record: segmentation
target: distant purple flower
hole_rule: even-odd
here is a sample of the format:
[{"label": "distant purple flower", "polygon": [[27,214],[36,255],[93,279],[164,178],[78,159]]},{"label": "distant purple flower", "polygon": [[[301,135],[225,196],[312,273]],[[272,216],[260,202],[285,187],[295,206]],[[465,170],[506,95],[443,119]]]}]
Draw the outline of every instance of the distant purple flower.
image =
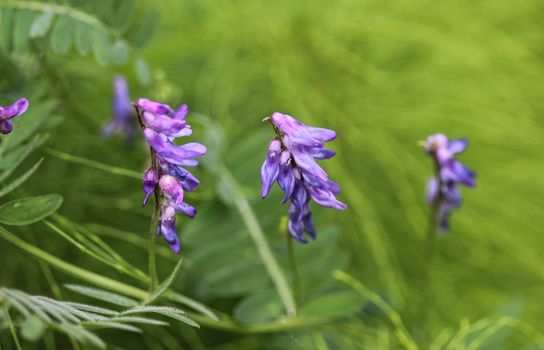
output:
[{"label": "distant purple flower", "polygon": [[21,98],[10,106],[6,106],[4,107],[0,106],[0,132],[3,134],[9,134],[13,129],[12,121],[11,119],[16,117],[24,113],[28,109],[29,105],[29,101],[25,98]]},{"label": "distant purple flower", "polygon": [[113,95],[112,108],[113,120],[103,127],[102,134],[105,136],[110,136],[113,134],[117,134],[122,136],[129,145],[133,143],[135,132],[135,126],[134,109],[129,94],[128,85],[123,76],[117,75],[113,81]]},{"label": "distant purple flower", "polygon": [[187,105],[182,105],[175,111],[168,105],[146,99],[139,99],[135,105],[138,111],[138,116],[143,129],[143,134],[153,153],[154,164],[144,173],[143,180],[145,196],[143,206],[147,203],[150,196],[158,187],[161,195],[160,204],[160,215],[157,233],[165,238],[175,253],[180,253],[180,242],[176,230],[176,213],[182,213],[191,218],[196,215],[196,209],[184,201],[184,191],[191,192],[197,188],[199,181],[196,177],[184,168],[184,166],[195,166],[199,163],[195,158],[203,155],[208,151],[204,145],[197,143],[189,143],[178,146],[172,142],[179,137],[191,135],[191,127],[184,122],[188,111]]},{"label": "distant purple flower", "polygon": [[346,209],[347,205],[336,199],[335,195],[340,194],[340,187],[330,179],[325,171],[316,163],[316,159],[327,159],[334,156],[336,152],[324,148],[324,143],[335,139],[336,133],[332,130],[307,126],[290,116],[276,112],[271,117],[266,118],[273,126],[276,132],[276,137],[270,141],[267,157],[261,168],[262,192],[262,198],[267,196],[273,184],[277,181],[279,186],[285,193],[282,204],[290,200],[288,228],[291,236],[301,242],[306,243],[305,231],[313,240],[316,236],[309,203],[311,198],[321,206],[342,210]]},{"label": "distant purple flower", "polygon": [[467,168],[460,162],[454,158],[455,155],[464,152],[468,146],[468,139],[449,140],[444,134],[435,134],[428,137],[424,144],[424,148],[427,153],[433,157],[436,171],[436,175],[429,180],[427,184],[427,202],[436,208],[436,219],[438,231],[441,233],[447,232],[449,227],[449,218],[450,212],[461,204],[461,197],[459,189],[457,185],[461,184],[471,187],[475,187],[475,172]]}]

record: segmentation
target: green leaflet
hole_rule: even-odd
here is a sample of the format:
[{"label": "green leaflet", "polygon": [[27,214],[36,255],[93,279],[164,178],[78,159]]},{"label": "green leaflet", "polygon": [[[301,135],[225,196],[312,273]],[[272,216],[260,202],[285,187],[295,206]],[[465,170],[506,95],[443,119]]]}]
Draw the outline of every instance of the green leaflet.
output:
[{"label": "green leaflet", "polygon": [[281,302],[274,291],[262,290],[251,295],[238,304],[234,312],[234,317],[244,323],[260,323],[277,319],[282,317],[283,311]]},{"label": "green leaflet", "polygon": [[129,37],[129,41],[133,46],[138,47],[142,47],[146,45],[153,35],[157,27],[160,20],[160,16],[159,12],[153,10],[148,12],[140,21],[138,26],[134,28]]},{"label": "green leaflet", "polygon": [[78,53],[84,56],[93,50],[96,61],[101,65],[106,65],[110,63],[121,65],[127,62],[130,52],[130,45],[140,48],[144,46],[152,36],[160,19],[157,13],[147,11],[142,21],[134,14],[137,10],[134,0],[105,1],[93,1],[93,5],[72,3],[59,3],[43,1],[12,1],[0,2],[0,46],[6,52],[16,51],[17,53],[26,54],[30,52],[30,41],[45,38],[49,41],[49,45],[55,54],[66,54],[74,40]]},{"label": "green leaflet", "polygon": [[125,64],[128,59],[129,54],[130,52],[130,48],[128,44],[123,40],[117,40],[113,45],[111,49],[113,51],[111,52],[112,58],[112,62],[117,65],[121,65]]},{"label": "green leaflet", "polygon": [[54,213],[60,206],[63,200],[62,196],[55,194],[19,199],[11,201],[0,206],[0,223],[8,225],[12,225],[16,226],[21,225],[27,225],[40,220]]},{"label": "green leaflet", "polygon": [[52,21],[54,17],[54,12],[45,12],[34,19],[34,20],[30,29],[30,37],[35,38],[45,36],[49,30],[51,26]]},{"label": "green leaflet", "polygon": [[144,86],[146,86],[150,84],[151,80],[151,72],[149,66],[144,59],[140,58],[136,58],[134,65],[134,69],[139,82]]},{"label": "green leaflet", "polygon": [[340,291],[328,292],[313,298],[309,300],[306,304],[301,307],[301,317],[313,320],[330,320],[353,315],[360,311],[367,300],[354,290],[340,290]]},{"label": "green leaflet", "polygon": [[137,306],[138,302],[135,300],[119,294],[90,287],[78,285],[68,284],[64,286],[74,292],[96,299],[110,303],[116,305],[126,307],[130,307]]},{"label": "green leaflet", "polygon": [[71,45],[73,37],[73,34],[76,28],[75,24],[71,18],[66,16],[60,16],[54,25],[49,38],[50,42],[50,46],[54,53],[61,54],[65,54],[69,49]]}]

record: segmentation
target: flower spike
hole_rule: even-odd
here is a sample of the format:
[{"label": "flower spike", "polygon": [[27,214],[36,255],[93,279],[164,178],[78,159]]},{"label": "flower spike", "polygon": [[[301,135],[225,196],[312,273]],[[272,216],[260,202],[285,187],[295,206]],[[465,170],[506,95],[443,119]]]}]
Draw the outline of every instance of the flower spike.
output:
[{"label": "flower spike", "polygon": [[328,159],[334,156],[336,152],[324,148],[324,143],[336,139],[336,133],[332,130],[307,126],[291,116],[276,112],[263,120],[271,123],[276,133],[276,137],[270,142],[267,157],[261,169],[262,191],[263,199],[267,196],[273,184],[277,181],[279,186],[285,193],[282,204],[290,200],[288,228],[290,235],[301,243],[308,243],[305,232],[314,240],[316,236],[310,205],[311,199],[319,205],[340,210],[345,210],[348,206],[335,198],[340,191],[340,187],[330,179],[325,171],[317,164],[316,159]]},{"label": "flower spike", "polygon": [[180,250],[180,241],[176,229],[176,213],[182,213],[192,219],[196,214],[196,209],[185,202],[185,192],[192,192],[197,188],[199,181],[196,177],[184,168],[184,166],[195,166],[199,164],[195,158],[204,155],[207,150],[204,145],[197,143],[189,143],[179,146],[174,144],[174,138],[191,135],[191,127],[184,122],[189,109],[183,104],[176,111],[166,104],[142,98],[137,101],[135,105],[144,136],[151,149],[152,155],[152,166],[145,172],[143,177],[145,197],[144,206],[148,199],[158,186],[160,197],[155,199],[159,201],[160,215],[156,234],[163,236],[170,245],[173,252],[177,254]]},{"label": "flower spike", "polygon": [[427,181],[427,202],[436,209],[436,224],[439,233],[446,233],[449,229],[449,218],[450,214],[453,210],[461,205],[461,195],[458,187],[459,183],[469,187],[475,187],[475,181],[476,173],[466,167],[453,156],[455,155],[464,152],[468,146],[468,139],[449,140],[447,136],[442,134],[435,134],[429,136],[423,144],[425,151],[433,158],[436,170],[436,175]]}]

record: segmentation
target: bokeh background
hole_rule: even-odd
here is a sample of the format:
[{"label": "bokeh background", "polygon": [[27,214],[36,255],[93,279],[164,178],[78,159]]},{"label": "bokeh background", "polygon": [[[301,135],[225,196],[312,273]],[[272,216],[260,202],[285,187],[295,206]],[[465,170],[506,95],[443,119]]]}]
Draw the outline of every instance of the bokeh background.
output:
[{"label": "bokeh background", "polygon": [[[104,333],[105,339],[120,348],[215,349],[402,349],[388,318],[371,301],[359,299],[331,275],[337,268],[348,272],[385,300],[401,317],[409,333],[422,348],[449,349],[541,349],[544,282],[544,176],[544,91],[543,3],[539,1],[366,1],[352,0],[324,1],[181,1],[167,0],[159,2],[145,1],[136,5],[141,13],[155,11],[159,20],[156,32],[145,47],[131,50],[148,65],[136,72],[134,63],[101,66],[72,47],[64,54],[51,53],[48,47],[35,47],[31,53],[3,57],[2,104],[18,92],[35,93],[41,101],[54,101],[46,147],[122,168],[143,172],[148,160],[141,136],[131,149],[119,138],[103,139],[99,131],[111,116],[112,77],[123,73],[129,80],[132,98],[146,96],[176,105],[185,101],[191,110],[188,120],[195,130],[192,140],[217,144],[209,161],[219,160],[229,173],[204,166],[195,171],[203,179],[197,192],[186,197],[200,209],[196,219],[177,218],[186,262],[174,288],[246,323],[275,320],[282,309],[241,217],[230,201],[239,194],[247,198],[290,281],[294,278],[285,251],[284,218],[287,208],[279,204],[281,193],[275,188],[269,198],[261,201],[259,171],[273,130],[260,120],[275,111],[290,114],[308,124],[337,130],[338,138],[329,146],[339,154],[321,164],[342,187],[340,198],[350,206],[343,212],[314,207],[318,239],[307,245],[295,245],[301,288],[301,303],[333,310],[324,323],[281,332],[241,334],[204,326],[198,331],[179,325],[134,336]],[[39,172],[9,197],[59,192],[65,199],[60,214],[95,231],[128,260],[145,270],[146,264],[145,238],[152,208],[141,208],[141,182],[55,157],[43,147],[32,157],[47,157]],[[452,215],[451,232],[436,238],[433,261],[425,260],[429,208],[424,200],[424,184],[432,172],[432,163],[417,142],[436,132],[470,139],[469,150],[458,158],[478,173],[476,189],[462,189],[463,206]],[[38,261],[0,239],[0,284],[47,296],[52,288]],[[125,278],[86,256],[41,224],[19,229],[20,236],[63,259],[96,272],[121,279]],[[167,275],[176,261],[161,238],[159,264],[161,276]],[[18,67],[24,78],[9,77],[11,63]],[[53,271],[59,286],[72,278]],[[232,175],[237,188],[225,188],[224,180]],[[205,124],[210,120],[219,131],[210,135]],[[62,289],[62,298],[77,299],[77,295]],[[423,281],[428,270],[432,277],[428,286]],[[15,125],[24,129],[24,116]],[[48,88],[39,90],[33,80]]]}]

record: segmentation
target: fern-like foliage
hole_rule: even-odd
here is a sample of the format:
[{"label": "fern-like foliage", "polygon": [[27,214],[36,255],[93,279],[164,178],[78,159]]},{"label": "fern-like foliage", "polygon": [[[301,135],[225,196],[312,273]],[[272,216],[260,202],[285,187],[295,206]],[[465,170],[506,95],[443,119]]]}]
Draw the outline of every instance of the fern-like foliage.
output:
[{"label": "fern-like foliage", "polygon": [[[158,23],[159,17],[157,12],[139,8],[134,0],[113,0],[79,1],[73,0],[62,3],[50,1],[3,0],[0,4],[0,55],[27,66],[25,70],[40,70],[44,53],[50,52],[57,55],[68,54],[72,49],[82,56],[92,55],[100,65],[122,65],[128,62],[133,52],[147,43],[152,36]],[[143,83],[148,79],[149,69],[144,60],[136,56],[134,60],[136,74]]]},{"label": "fern-like foliage", "polygon": [[[0,288],[0,310],[4,310],[0,317],[0,327],[12,328],[14,337],[17,337],[17,330],[25,340],[32,341],[39,340],[47,329],[49,329],[63,333],[78,343],[91,344],[100,348],[105,348],[106,344],[93,330],[104,329],[114,329],[132,332],[142,332],[138,325],[164,326],[168,323],[157,319],[140,316],[144,314],[162,315],[196,326],[194,322],[187,318],[181,310],[172,307],[146,306],[139,306],[135,301],[133,305],[128,298],[112,293],[107,294],[110,303],[126,306],[127,303],[133,306],[122,311],[81,303],[60,301],[47,297],[30,295],[18,290],[5,288]],[[72,289],[87,295],[96,294],[98,290],[77,286],[68,286]]]}]

